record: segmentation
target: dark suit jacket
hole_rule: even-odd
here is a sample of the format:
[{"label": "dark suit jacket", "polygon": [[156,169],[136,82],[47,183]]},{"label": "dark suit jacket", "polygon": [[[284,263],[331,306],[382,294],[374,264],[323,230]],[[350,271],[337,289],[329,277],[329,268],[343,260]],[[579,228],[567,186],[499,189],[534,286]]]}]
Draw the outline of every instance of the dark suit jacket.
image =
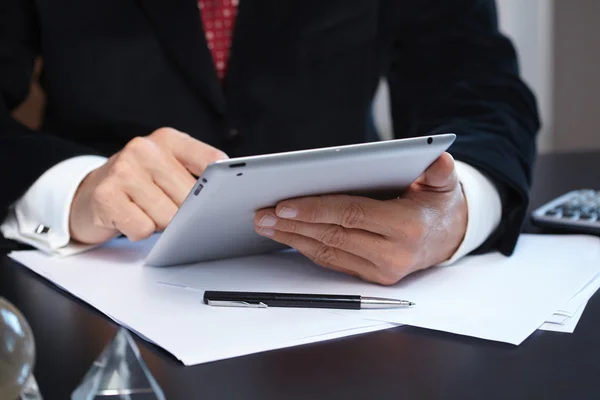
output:
[{"label": "dark suit jacket", "polygon": [[[48,168],[64,159],[83,154],[113,154],[132,138],[165,126],[175,127],[235,156],[363,142],[376,139],[369,127],[370,104],[381,76],[386,76],[390,84],[394,130],[397,138],[448,132],[459,135],[450,151],[456,159],[464,160],[490,176],[500,190],[503,203],[503,221],[497,232],[479,250],[497,248],[506,254],[511,253],[525,216],[538,123],[535,99],[519,78],[514,46],[499,33],[494,1],[482,0],[240,0],[227,77],[222,86],[218,81],[204,35],[196,0],[2,0],[0,11],[0,215]],[[43,56],[42,86],[48,97],[42,130],[33,132],[11,119],[10,112],[28,93],[34,57]]]}]

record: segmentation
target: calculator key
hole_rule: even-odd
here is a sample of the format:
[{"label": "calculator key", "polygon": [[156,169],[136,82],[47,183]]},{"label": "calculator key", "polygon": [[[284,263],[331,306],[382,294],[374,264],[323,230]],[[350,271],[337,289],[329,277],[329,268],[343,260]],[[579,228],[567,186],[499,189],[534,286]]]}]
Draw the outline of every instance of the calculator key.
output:
[{"label": "calculator key", "polygon": [[581,206],[579,210],[582,215],[591,213],[595,211],[595,208],[588,206]]},{"label": "calculator key", "polygon": [[566,218],[573,218],[575,219],[579,217],[579,212],[576,210],[565,210],[563,213],[563,217]]},{"label": "calculator key", "polygon": [[577,207],[569,206],[561,206],[559,207],[562,212],[563,216],[571,216],[575,213],[578,213],[579,211]]},{"label": "calculator key", "polygon": [[561,215],[562,211],[563,210],[557,209],[553,209],[546,211],[545,215],[547,216],[551,216],[552,217]]},{"label": "calculator key", "polygon": [[580,219],[586,221],[592,221],[596,219],[597,219],[597,214],[593,213],[585,213],[580,215]]}]

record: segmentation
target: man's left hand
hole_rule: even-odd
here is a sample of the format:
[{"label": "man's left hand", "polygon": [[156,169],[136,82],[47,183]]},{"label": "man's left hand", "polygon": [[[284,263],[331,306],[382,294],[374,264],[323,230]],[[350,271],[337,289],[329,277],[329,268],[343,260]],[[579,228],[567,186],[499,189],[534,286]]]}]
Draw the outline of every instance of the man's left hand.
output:
[{"label": "man's left hand", "polygon": [[397,199],[381,201],[363,197],[343,195],[332,195],[301,198],[283,201],[274,208],[259,211],[255,218],[255,230],[262,235],[294,248],[321,266],[356,276],[368,281],[391,286],[412,272],[438,264],[450,258],[462,242],[467,226],[467,204],[454,167],[454,160],[448,153],[444,153]]}]

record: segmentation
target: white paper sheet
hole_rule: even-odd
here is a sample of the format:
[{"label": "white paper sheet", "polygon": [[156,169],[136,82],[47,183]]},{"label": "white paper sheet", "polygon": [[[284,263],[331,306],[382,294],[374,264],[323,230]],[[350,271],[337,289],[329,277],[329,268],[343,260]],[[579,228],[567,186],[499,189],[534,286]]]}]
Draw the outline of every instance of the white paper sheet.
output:
[{"label": "white paper sheet", "polygon": [[600,287],[600,273],[565,304],[555,313],[567,316],[573,316],[578,312],[582,305],[585,305],[587,302],[595,293]]},{"label": "white paper sheet", "polygon": [[559,324],[546,322],[540,326],[539,330],[544,330],[549,331],[567,333],[573,333],[580,319],[583,314],[587,302],[580,307],[572,317],[567,317],[563,322]]},{"label": "white paper sheet", "polygon": [[[546,236],[522,235],[514,256],[506,258],[498,253],[469,257],[450,267],[433,268],[413,275],[390,287],[368,284],[352,277],[318,267],[296,252],[247,258],[242,261],[225,260],[180,268],[165,278],[167,282],[202,290],[268,291],[349,294],[401,298],[416,302],[417,306],[411,309],[389,310],[334,311],[339,315],[356,315],[375,320],[416,326],[515,344],[519,344],[544,323],[546,319],[565,304],[600,272],[600,239],[588,236]],[[224,276],[237,278],[223,280]]]},{"label": "white paper sheet", "polygon": [[[87,253],[67,258],[53,258],[36,251],[14,252],[10,256],[176,356],[188,365],[392,327],[398,324],[407,324],[510,343],[519,344],[557,310],[566,304],[600,272],[600,239],[583,236],[539,236],[523,235],[514,255],[510,259],[497,254],[469,257],[451,267],[434,268],[414,275],[391,287],[378,286],[317,266],[297,253],[291,252],[219,261],[179,267],[159,268],[144,266],[143,261],[154,240],[134,244],[122,239]],[[211,307],[202,303],[203,290],[237,290],[351,294],[403,298],[417,302],[416,308],[387,311],[364,310],[352,312],[324,310],[272,308],[258,309]]]},{"label": "white paper sheet", "polygon": [[545,320],[545,323],[558,324],[563,324],[567,322],[572,317],[561,314],[555,312],[555,313]]},{"label": "white paper sheet", "polygon": [[596,292],[600,287],[600,274],[599,274],[563,306],[558,310],[540,326],[539,330],[544,330],[568,333],[573,333],[579,320],[581,317],[584,311],[588,301]]},{"label": "white paper sheet", "polygon": [[541,325],[539,329],[557,332],[573,333],[578,322],[584,311],[588,301],[596,292],[600,287],[600,273],[589,283],[583,288],[564,305],[551,316],[546,319],[545,323]]},{"label": "white paper sheet", "polygon": [[[11,252],[11,257],[93,306],[117,322],[137,332],[141,336],[162,347],[179,359],[186,365],[190,365],[356,334],[393,327],[393,324],[364,320],[353,316],[331,315],[320,310],[275,308],[267,309],[218,308],[206,306],[202,303],[202,293],[168,285],[156,284],[157,277],[176,272],[178,268],[158,269],[143,266],[142,262],[153,241],[132,244],[125,240],[115,240],[104,247],[79,255],[66,258],[52,257],[37,251]],[[229,279],[223,275],[219,279]]]}]

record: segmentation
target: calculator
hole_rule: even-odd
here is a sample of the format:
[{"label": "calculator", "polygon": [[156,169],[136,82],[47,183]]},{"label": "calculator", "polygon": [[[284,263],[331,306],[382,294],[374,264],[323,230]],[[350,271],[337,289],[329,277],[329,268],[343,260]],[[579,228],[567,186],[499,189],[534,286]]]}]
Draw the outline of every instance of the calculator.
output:
[{"label": "calculator", "polygon": [[533,211],[532,215],[532,219],[535,224],[545,227],[563,229],[575,232],[596,234],[600,236],[600,190],[584,189],[571,191],[559,197],[558,197]]}]

